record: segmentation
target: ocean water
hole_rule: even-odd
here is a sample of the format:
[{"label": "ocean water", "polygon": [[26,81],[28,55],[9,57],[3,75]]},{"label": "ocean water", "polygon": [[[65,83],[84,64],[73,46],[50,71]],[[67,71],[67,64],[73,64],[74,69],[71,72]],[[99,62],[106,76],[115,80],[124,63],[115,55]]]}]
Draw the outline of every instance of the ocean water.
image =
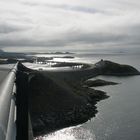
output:
[{"label": "ocean water", "polygon": [[[94,79],[99,78],[120,83],[120,84],[113,86],[107,86],[95,88],[101,90],[108,92],[107,93],[110,97],[97,103],[97,107],[98,111],[97,115],[89,121],[83,124],[76,126],[67,128],[60,130],[48,135],[43,136],[45,137],[39,137],[43,140],[140,140],[140,76],[119,77],[107,76],[99,76],[94,78]],[[101,54],[101,53],[86,52],[82,52],[82,53],[73,54],[75,57],[75,59],[66,59],[56,58],[55,61],[65,61],[76,62],[95,63],[100,60],[103,59],[111,60],[119,63],[131,65],[135,67],[140,71],[140,53],[111,53],[113,52],[108,53],[106,52]],[[0,65],[0,82],[4,79],[8,72],[8,70],[4,70],[12,67],[12,65]],[[30,63],[25,65],[27,65],[31,67]]]},{"label": "ocean water", "polygon": [[[140,76],[117,77],[109,76],[99,76],[94,78],[94,79],[99,78],[120,83],[118,85],[99,87],[95,89],[106,91],[109,96],[110,96],[108,99],[98,102],[96,106],[97,106],[98,112],[96,116],[89,121],[83,124],[76,126],[63,129],[42,137],[43,140],[140,140]],[[138,53],[108,53],[102,54],[86,53],[82,53],[80,54],[76,54],[75,56],[75,60],[71,60],[73,61],[94,63],[100,60],[101,59],[105,59],[114,61],[119,63],[132,65],[133,66],[140,70],[140,54]]]}]

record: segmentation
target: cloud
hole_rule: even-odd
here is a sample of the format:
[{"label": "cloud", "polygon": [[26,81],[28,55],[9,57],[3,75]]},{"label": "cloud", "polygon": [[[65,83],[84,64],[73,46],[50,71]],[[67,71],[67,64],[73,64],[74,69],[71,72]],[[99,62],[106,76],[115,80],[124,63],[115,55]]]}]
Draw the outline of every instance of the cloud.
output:
[{"label": "cloud", "polygon": [[4,23],[0,23],[0,34],[5,34],[14,32],[25,31],[28,29],[30,28],[24,25],[14,24]]},{"label": "cloud", "polygon": [[94,13],[99,12],[103,12],[103,9],[102,11],[98,11],[98,10],[92,7],[77,6],[70,5],[66,4],[58,4],[60,5],[57,4],[45,3],[46,4],[42,3],[38,3],[27,1],[29,2],[23,2],[23,4],[30,6],[37,6],[48,7],[52,8],[65,10],[68,11],[74,11],[78,12],[91,13],[91,14]]},{"label": "cloud", "polygon": [[140,12],[139,5],[140,7],[140,2],[137,0],[130,1],[126,0],[85,0],[61,0],[57,1],[41,0],[29,0],[31,1],[23,0],[6,0],[4,1],[0,1],[0,46],[33,46],[56,47],[61,48],[69,46],[69,47],[74,48],[75,46],[79,46],[79,48],[85,46],[97,47],[108,46],[118,46],[131,45],[131,46],[140,44],[139,37],[140,39],[140,15],[137,14]]}]

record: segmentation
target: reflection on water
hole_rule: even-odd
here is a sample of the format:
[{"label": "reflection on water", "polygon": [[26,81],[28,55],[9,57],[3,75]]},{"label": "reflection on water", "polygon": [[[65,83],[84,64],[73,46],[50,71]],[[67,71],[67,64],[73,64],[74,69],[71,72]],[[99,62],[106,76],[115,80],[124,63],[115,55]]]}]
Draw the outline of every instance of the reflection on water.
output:
[{"label": "reflection on water", "polygon": [[52,140],[96,140],[95,136],[94,135],[91,131],[86,129],[86,128],[79,126],[75,126],[77,127],[72,127],[64,129],[61,130],[51,134],[47,136],[45,136],[41,139],[44,140],[49,140],[47,139]]},{"label": "reflection on water", "polygon": [[[103,140],[107,140],[107,139],[111,134],[112,136],[113,131],[111,131],[115,129],[115,130],[119,129],[119,127],[116,121],[114,121],[111,123],[106,127],[105,127],[106,123],[103,117],[99,112],[98,115],[96,117],[99,122],[98,126],[96,126],[96,134],[94,131],[95,128],[94,123],[94,118],[89,121],[86,123],[80,126],[73,127],[67,128],[61,130],[45,136],[44,137],[40,137],[43,138],[40,140],[100,140],[98,139]],[[100,128],[102,127],[105,128],[104,131],[103,132]],[[99,136],[96,135],[97,132]]]},{"label": "reflection on water", "polygon": [[52,67],[54,65],[49,64],[48,66],[48,64],[44,64],[32,63],[23,63],[25,66],[31,69],[38,70],[53,71],[66,71],[73,70],[71,71],[76,70],[82,69],[81,68],[85,65],[78,65],[68,66],[54,67],[56,66]]}]

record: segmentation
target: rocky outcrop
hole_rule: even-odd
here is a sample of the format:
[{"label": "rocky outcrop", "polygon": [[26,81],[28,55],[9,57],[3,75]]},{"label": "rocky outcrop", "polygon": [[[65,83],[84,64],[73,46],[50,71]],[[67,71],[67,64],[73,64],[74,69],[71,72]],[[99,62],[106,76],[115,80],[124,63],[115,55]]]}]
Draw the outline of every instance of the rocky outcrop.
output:
[{"label": "rocky outcrop", "polygon": [[106,81],[101,79],[97,79],[95,80],[88,80],[84,82],[84,85],[90,87],[104,86],[109,85],[115,85],[119,83],[108,81]]},{"label": "rocky outcrop", "polygon": [[100,75],[115,75],[120,76],[135,75],[140,75],[140,72],[135,68],[129,65],[125,65],[116,63],[110,61],[104,60],[103,60],[99,61],[99,62],[95,64],[96,68],[98,68],[100,72]]}]

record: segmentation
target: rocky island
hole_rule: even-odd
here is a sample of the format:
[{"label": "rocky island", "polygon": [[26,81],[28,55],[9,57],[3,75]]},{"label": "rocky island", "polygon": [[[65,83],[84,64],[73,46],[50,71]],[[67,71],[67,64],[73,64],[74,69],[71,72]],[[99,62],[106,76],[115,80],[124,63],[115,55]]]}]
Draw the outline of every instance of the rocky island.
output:
[{"label": "rocky island", "polygon": [[118,83],[110,81],[106,81],[101,79],[97,79],[95,80],[88,80],[84,82],[84,85],[90,87],[96,87],[100,86],[113,85],[117,85]]},{"label": "rocky island", "polygon": [[[95,64],[86,64],[86,67],[81,69],[65,71],[40,71],[32,70],[28,69],[22,65],[19,65],[20,73],[17,80],[19,80],[22,84],[23,80],[23,76],[20,76],[22,71],[27,73],[28,81],[29,107],[29,111],[31,115],[31,119],[33,130],[34,136],[37,136],[45,134],[67,127],[75,125],[86,122],[91,118],[95,116],[97,112],[96,103],[101,100],[108,98],[107,94],[103,91],[97,90],[90,88],[90,85],[84,86],[85,82],[90,78],[100,75],[113,75],[117,76],[136,75],[140,74],[140,72],[133,67],[126,65],[121,65],[110,61],[102,60]],[[98,81],[98,86],[103,85],[104,81]],[[24,83],[20,89],[25,90]],[[16,84],[17,86],[21,86],[21,85]]]},{"label": "rocky island", "polygon": [[103,75],[109,75],[120,76],[135,75],[139,75],[140,73],[138,70],[133,67],[129,65],[120,64],[113,62],[105,60],[103,60],[99,61],[99,62],[95,64],[98,68],[99,66],[100,74]]}]

